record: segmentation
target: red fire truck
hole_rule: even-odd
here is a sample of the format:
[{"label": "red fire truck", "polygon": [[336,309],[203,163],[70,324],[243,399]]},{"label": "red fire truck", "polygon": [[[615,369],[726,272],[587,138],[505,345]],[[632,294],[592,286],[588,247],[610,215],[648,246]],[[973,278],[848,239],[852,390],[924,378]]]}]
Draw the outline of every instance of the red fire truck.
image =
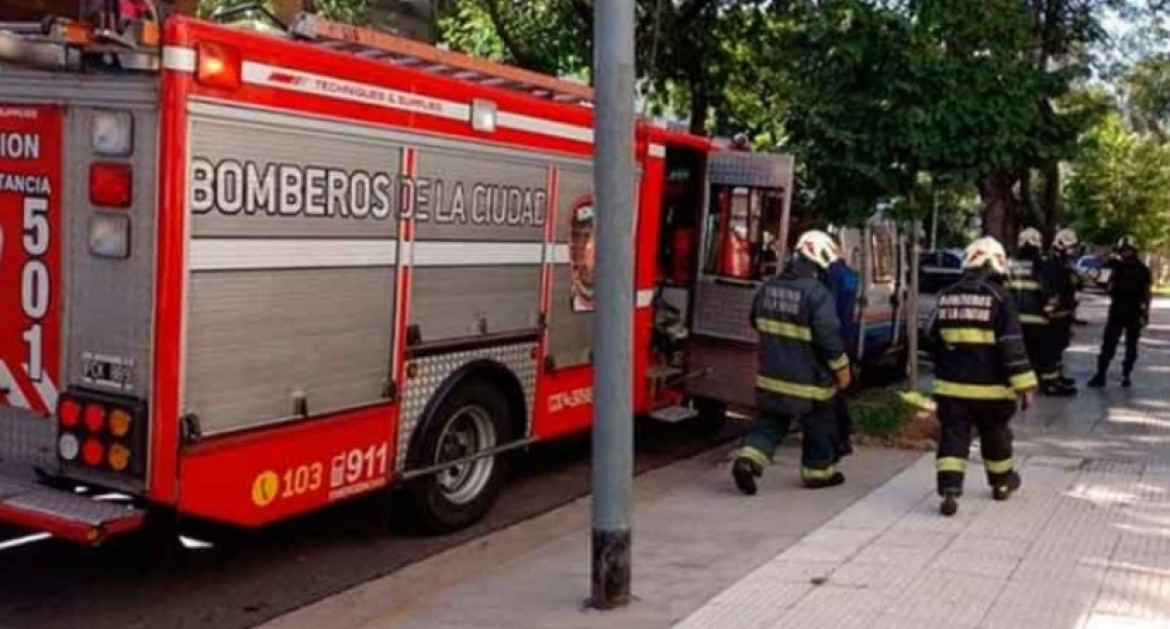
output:
[{"label": "red fire truck", "polygon": [[[483,515],[498,495],[510,451],[586,429],[591,416],[592,252],[592,116],[586,87],[305,15],[284,36],[247,32],[182,16],[110,30],[58,19],[34,25],[4,24],[0,38],[0,390],[0,520],[88,545],[142,527],[149,512],[255,527],[403,484],[420,519],[436,531],[465,526]],[[705,139],[642,122],[637,127],[636,380],[637,413],[672,421],[694,416],[692,398],[749,402],[748,394],[721,395],[728,378],[713,378],[719,361],[753,365],[747,305],[766,269],[776,267],[775,243],[785,243],[793,174],[791,158],[734,151]],[[84,486],[131,496],[131,503],[94,500]]]}]

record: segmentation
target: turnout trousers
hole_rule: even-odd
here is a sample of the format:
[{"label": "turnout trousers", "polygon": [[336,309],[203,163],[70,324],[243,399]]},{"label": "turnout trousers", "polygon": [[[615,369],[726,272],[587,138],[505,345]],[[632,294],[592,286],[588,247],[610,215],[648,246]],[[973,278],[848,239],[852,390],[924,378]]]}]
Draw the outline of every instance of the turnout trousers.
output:
[{"label": "turnout trousers", "polygon": [[1050,324],[1050,329],[1055,338],[1057,350],[1056,360],[1062,375],[1064,374],[1064,353],[1070,346],[1073,334],[1074,317],[1070,314],[1069,316],[1053,318]]},{"label": "turnout trousers", "polygon": [[945,491],[962,493],[973,428],[978,432],[983,460],[989,484],[993,487],[1003,483],[1014,469],[1013,456],[1013,436],[1009,424],[1016,410],[1016,402],[1004,400],[973,400],[939,396],[937,402],[941,431],[936,462],[938,490],[941,495]]},{"label": "turnout trousers", "polygon": [[1098,374],[1106,374],[1110,364],[1116,354],[1117,347],[1122,333],[1125,333],[1126,340],[1125,355],[1123,361],[1123,373],[1127,376],[1132,373],[1138,357],[1138,348],[1141,332],[1141,315],[1139,310],[1132,310],[1111,309],[1108,317],[1098,362]]},{"label": "turnout trousers", "polygon": [[809,413],[798,416],[762,409],[758,412],[754,428],[745,440],[744,445],[736,452],[736,456],[749,459],[766,468],[771,462],[777,448],[789,432],[794,421],[799,422],[802,432],[801,476],[803,480],[820,480],[830,478],[835,472],[835,465],[839,459],[840,426],[835,399],[822,403],[815,403]]},{"label": "turnout trousers", "polygon": [[1022,327],[1027,351],[1029,359],[1042,385],[1057,385],[1063,376],[1061,364],[1061,358],[1063,347],[1055,326],[1050,323],[1040,324],[1025,323]]}]

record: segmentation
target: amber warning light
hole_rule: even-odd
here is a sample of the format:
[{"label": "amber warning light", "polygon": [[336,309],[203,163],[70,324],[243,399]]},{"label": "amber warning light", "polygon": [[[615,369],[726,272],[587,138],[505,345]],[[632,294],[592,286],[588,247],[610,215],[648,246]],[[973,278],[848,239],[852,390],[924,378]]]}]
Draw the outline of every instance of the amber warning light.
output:
[{"label": "amber warning light", "polygon": [[210,87],[233,90],[239,88],[242,82],[242,62],[238,51],[231,47],[216,43],[202,43],[197,46],[197,59],[196,80],[201,84]]}]

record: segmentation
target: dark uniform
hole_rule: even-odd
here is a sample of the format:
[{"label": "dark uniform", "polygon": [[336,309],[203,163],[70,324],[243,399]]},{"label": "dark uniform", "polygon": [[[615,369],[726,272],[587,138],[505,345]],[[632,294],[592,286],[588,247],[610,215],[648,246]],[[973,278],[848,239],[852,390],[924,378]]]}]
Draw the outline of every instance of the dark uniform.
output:
[{"label": "dark uniform", "polygon": [[[814,487],[840,483],[844,479],[834,468],[840,457],[838,424],[835,410],[836,372],[849,367],[832,294],[818,277],[818,271],[811,262],[797,256],[790,262],[783,273],[764,284],[756,295],[752,310],[752,323],[760,336],[757,384],[759,410],[756,425],[736,454],[737,461],[749,461],[760,471],[770,463],[777,447],[786,435],[793,421],[799,421],[803,430],[801,476],[806,485]],[[743,487],[745,493],[754,493],[754,486]]]},{"label": "dark uniform", "polygon": [[[844,343],[845,351],[851,362],[856,363],[858,344],[858,330],[856,308],[860,276],[842,258],[838,258],[829,267],[823,277],[834,298],[836,314],[840,325],[840,332]],[[851,455],[853,451],[852,442],[853,422],[845,395],[837,395],[835,402],[839,433],[837,446],[839,455],[843,457]]]},{"label": "dark uniform", "polygon": [[937,482],[940,495],[961,495],[973,426],[978,431],[988,480],[999,498],[1006,498],[1008,482],[1018,482],[1012,459],[1012,434],[1008,423],[1016,411],[1018,394],[1034,389],[1039,384],[1029,362],[1015,305],[1004,289],[993,281],[986,270],[968,270],[957,283],[941,292],[930,330],[935,352],[936,394],[941,431],[937,461]]},{"label": "dark uniform", "polygon": [[1077,288],[1077,275],[1070,258],[1055,252],[1049,260],[1052,275],[1054,279],[1055,305],[1049,316],[1051,333],[1055,347],[1055,361],[1060,374],[1059,379],[1064,386],[1071,387],[1073,381],[1065,375],[1064,362],[1064,353],[1071,344],[1078,303]]},{"label": "dark uniform", "polygon": [[1148,319],[1148,311],[1152,287],[1152,276],[1148,267],[1135,256],[1128,260],[1122,258],[1111,260],[1107,266],[1110,270],[1109,289],[1111,300],[1101,351],[1098,360],[1097,375],[1091,385],[1102,386],[1110,364],[1115,355],[1120,336],[1124,331],[1126,338],[1126,349],[1123,364],[1123,381],[1127,386],[1138,357],[1138,347],[1141,330]]},{"label": "dark uniform", "polygon": [[1015,304],[1023,331],[1025,345],[1030,363],[1037,372],[1042,388],[1049,393],[1060,393],[1063,388],[1060,360],[1060,344],[1050,320],[1057,298],[1053,271],[1054,267],[1037,252],[1029,250],[1011,261],[1008,287]]}]

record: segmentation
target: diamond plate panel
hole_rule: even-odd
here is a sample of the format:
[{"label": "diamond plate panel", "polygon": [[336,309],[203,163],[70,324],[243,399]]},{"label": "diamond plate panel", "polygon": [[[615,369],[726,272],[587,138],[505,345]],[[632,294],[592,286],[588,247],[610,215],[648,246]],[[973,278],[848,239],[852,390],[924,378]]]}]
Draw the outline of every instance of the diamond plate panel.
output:
[{"label": "diamond plate panel", "polygon": [[74,494],[48,489],[36,489],[23,494],[4,500],[5,504],[22,510],[41,513],[55,517],[96,526],[136,515],[138,511],[130,507],[116,503],[99,501]]},{"label": "diamond plate panel", "polygon": [[527,411],[525,422],[525,437],[531,433],[531,415],[534,404],[537,366],[534,356],[535,344],[530,342],[495,347],[465,350],[426,357],[410,361],[418,368],[415,377],[406,381],[403,393],[402,411],[398,432],[396,466],[397,471],[403,471],[410,442],[428,404],[442,385],[455,372],[469,363],[480,360],[489,360],[506,366],[517,379],[523,389]]},{"label": "diamond plate panel", "polygon": [[794,162],[792,156],[758,153],[736,152],[720,152],[710,157],[709,176],[711,184],[779,188],[787,189],[791,187]]},{"label": "diamond plate panel", "polygon": [[23,463],[40,467],[53,468],[57,465],[56,450],[56,429],[53,420],[23,409],[2,406],[0,410],[0,461]]}]

